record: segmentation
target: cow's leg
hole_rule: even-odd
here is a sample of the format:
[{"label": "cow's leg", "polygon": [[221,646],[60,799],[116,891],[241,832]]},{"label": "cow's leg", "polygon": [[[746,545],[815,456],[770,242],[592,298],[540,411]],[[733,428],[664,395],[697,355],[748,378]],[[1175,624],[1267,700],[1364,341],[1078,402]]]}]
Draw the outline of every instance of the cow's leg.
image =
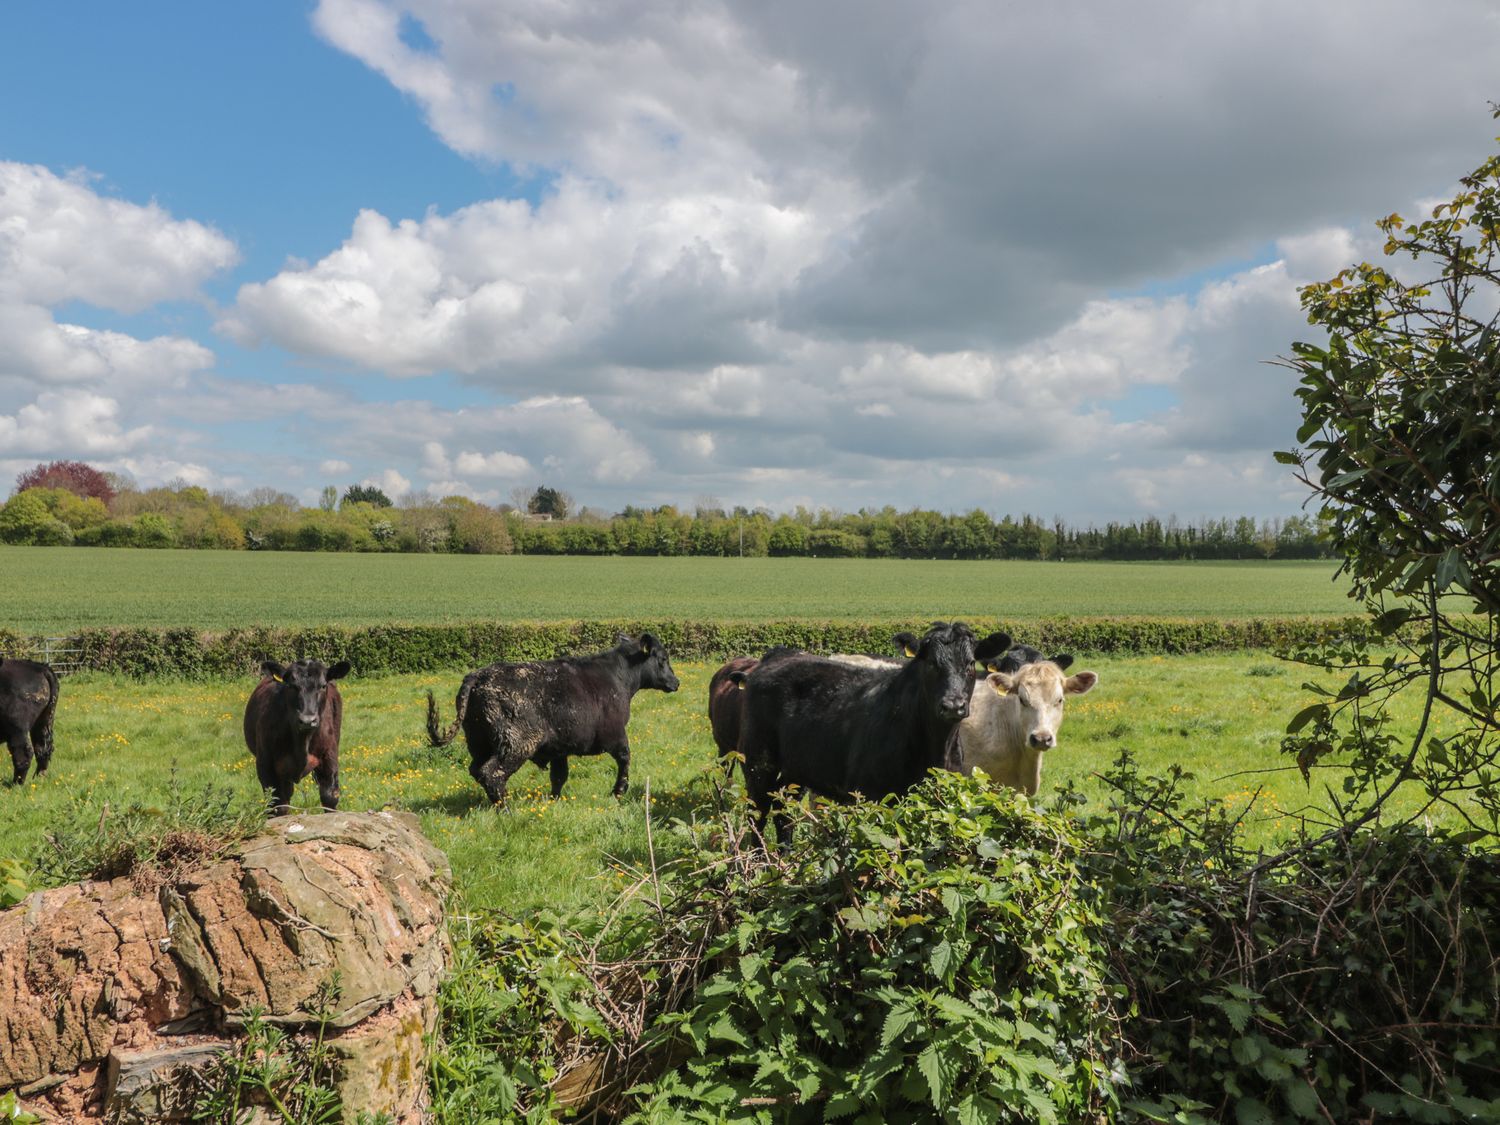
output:
[{"label": "cow's leg", "polygon": [[32,760],[32,749],[28,734],[25,730],[14,732],[8,739],[8,743],[14,769],[14,785],[20,785],[24,782]]},{"label": "cow's leg", "polygon": [[332,768],[320,767],[315,776],[317,781],[320,797],[320,803],[324,811],[333,811],[337,809],[341,794],[338,771],[336,767]]},{"label": "cow's leg", "polygon": [[48,769],[53,751],[52,733],[49,725],[33,729],[31,740],[34,751],[37,777],[41,775]]},{"label": "cow's leg", "polygon": [[622,740],[619,746],[608,751],[615,761],[617,766],[617,774],[612,794],[616,798],[623,797],[627,791],[628,787],[630,756],[628,741]]},{"label": "cow's leg", "polygon": [[765,838],[766,823],[772,807],[771,786],[772,777],[762,764],[747,761],[743,770],[746,793],[756,810],[756,828],[763,842]]},{"label": "cow's leg", "polygon": [[554,799],[559,797],[569,774],[569,766],[568,755],[560,752],[550,760],[549,766],[551,785],[551,794]]},{"label": "cow's leg", "polygon": [[504,770],[502,757],[490,756],[482,759],[477,758],[471,761],[470,774],[481,785],[492,804],[498,806],[504,806],[506,798],[506,788],[509,772]]},{"label": "cow's leg", "polygon": [[257,775],[262,791],[271,793],[267,800],[267,814],[272,817],[282,815],[290,811],[290,800],[292,785],[278,776],[273,763],[258,758],[256,763]]}]

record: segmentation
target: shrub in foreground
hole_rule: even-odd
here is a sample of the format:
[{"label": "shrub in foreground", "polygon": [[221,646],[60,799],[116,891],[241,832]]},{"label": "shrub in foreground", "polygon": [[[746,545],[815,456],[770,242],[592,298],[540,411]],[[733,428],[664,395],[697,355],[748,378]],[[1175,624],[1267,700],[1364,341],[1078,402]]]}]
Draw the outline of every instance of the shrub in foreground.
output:
[{"label": "shrub in foreground", "polygon": [[734,813],[676,827],[677,859],[645,862],[620,903],[571,921],[467,920],[445,997],[444,1041],[433,1074],[438,1119],[457,1122],[485,1112],[519,1120],[730,1121],[1139,1122],[1500,1121],[1500,959],[1490,937],[1500,931],[1500,859],[1463,837],[1390,827],[1322,839],[1273,865],[1243,847],[1239,821],[1221,805],[1189,810],[1181,797],[1187,774],[1143,778],[1127,754],[1105,776],[1120,796],[1107,814],[1082,810],[1078,796],[1064,792],[1046,809],[972,779],[937,774],[900,801],[801,811],[796,847],[767,859]]}]

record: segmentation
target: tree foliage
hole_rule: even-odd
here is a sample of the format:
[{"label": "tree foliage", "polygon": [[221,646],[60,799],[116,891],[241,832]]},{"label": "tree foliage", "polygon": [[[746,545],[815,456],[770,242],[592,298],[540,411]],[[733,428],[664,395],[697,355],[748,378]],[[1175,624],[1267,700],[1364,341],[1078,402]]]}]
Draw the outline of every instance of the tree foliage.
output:
[{"label": "tree foliage", "polygon": [[389,508],[393,506],[393,502],[387,494],[376,485],[355,484],[347,488],[342,498],[342,504],[367,503],[380,508]]},{"label": "tree foliage", "polygon": [[107,506],[114,498],[117,491],[106,474],[85,463],[71,460],[56,460],[38,465],[18,475],[16,483],[16,492],[34,488],[57,488],[64,489],[80,497],[98,499]]},{"label": "tree foliage", "polygon": [[[1312,661],[1349,675],[1344,687],[1307,707],[1292,720],[1286,745],[1306,773],[1330,754],[1354,767],[1343,782],[1344,805],[1351,822],[1367,822],[1401,781],[1412,777],[1425,786],[1432,801],[1449,804],[1489,834],[1500,828],[1500,745],[1495,686],[1496,614],[1500,607],[1500,248],[1500,154],[1460,180],[1460,191],[1418,222],[1392,214],[1377,224],[1385,235],[1386,264],[1361,263],[1301,292],[1309,322],[1327,332],[1326,343],[1296,343],[1287,364],[1300,374],[1304,422],[1297,436],[1306,448],[1278,454],[1312,490],[1358,597],[1364,599],[1380,631],[1390,634],[1413,617],[1425,625],[1389,655],[1356,643],[1307,654]],[[1422,722],[1414,738],[1398,740],[1385,720],[1384,700],[1409,687],[1426,693]]]}]

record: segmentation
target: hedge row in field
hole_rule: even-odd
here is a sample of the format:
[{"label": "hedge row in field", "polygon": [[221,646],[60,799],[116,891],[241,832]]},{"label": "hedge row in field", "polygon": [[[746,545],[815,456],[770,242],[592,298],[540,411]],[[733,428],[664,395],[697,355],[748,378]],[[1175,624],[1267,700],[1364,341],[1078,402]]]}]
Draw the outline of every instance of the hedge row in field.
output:
[{"label": "hedge row in field", "polygon": [[[891,652],[891,636],[902,630],[922,631],[926,622],[907,619],[881,619],[865,622],[790,621],[750,622],[671,621],[485,622],[463,624],[244,628],[214,634],[178,628],[89,629],[66,639],[63,647],[75,650],[79,667],[134,676],[224,677],[250,673],[265,658],[348,658],[360,673],[403,673],[478,666],[498,660],[526,660],[597,651],[613,643],[618,633],[655,632],[679,660],[715,660],[738,654],[757,654],[776,644],[827,652]],[[976,619],[970,622],[980,635],[999,628],[1050,653],[1069,651],[1080,654],[1172,654],[1295,647],[1338,634],[1362,634],[1369,628],[1365,618],[1168,619],[1144,617],[1081,618],[1052,617],[1033,619]],[[0,629],[0,654],[31,655],[38,651],[37,640]]]}]

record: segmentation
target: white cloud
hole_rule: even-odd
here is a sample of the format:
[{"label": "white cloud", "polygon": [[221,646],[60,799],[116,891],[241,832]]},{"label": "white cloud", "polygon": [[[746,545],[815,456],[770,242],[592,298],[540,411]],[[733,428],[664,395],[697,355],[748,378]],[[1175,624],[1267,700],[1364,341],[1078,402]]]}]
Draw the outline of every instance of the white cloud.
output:
[{"label": "white cloud", "polygon": [[457,454],[454,464],[458,472],[471,475],[487,477],[516,478],[532,472],[532,467],[526,458],[502,450],[486,454],[475,451],[464,451]]},{"label": "white cloud", "polygon": [[152,440],[152,426],[140,426],[126,430],[119,424],[120,404],[113,399],[81,390],[65,390],[57,392],[46,392],[12,416],[0,415],[0,446],[9,454],[33,455],[43,459],[112,456],[138,449]]},{"label": "white cloud", "polygon": [[339,475],[349,473],[352,469],[352,465],[347,461],[336,459],[326,459],[319,464],[319,471],[326,475]]},{"label": "white cloud", "polygon": [[163,301],[194,298],[207,277],[232,265],[238,257],[234,245],[218,232],[195,221],[175,220],[154,203],[142,206],[96,194],[82,175],[62,179],[43,167],[0,161],[0,302],[55,306],[72,300],[124,312],[136,312]]}]

